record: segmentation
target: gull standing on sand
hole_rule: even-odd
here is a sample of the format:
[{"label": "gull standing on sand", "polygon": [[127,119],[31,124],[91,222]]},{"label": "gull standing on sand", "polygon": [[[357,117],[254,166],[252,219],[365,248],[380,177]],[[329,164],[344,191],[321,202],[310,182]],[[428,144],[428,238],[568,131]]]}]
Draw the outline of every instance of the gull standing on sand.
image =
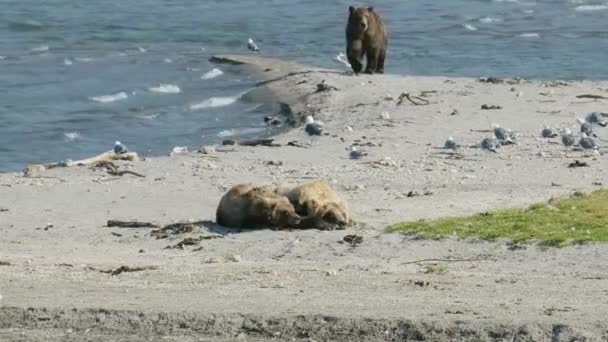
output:
[{"label": "gull standing on sand", "polygon": [[255,52],[259,52],[259,49],[255,42],[254,42],[252,38],[250,38],[249,37],[247,46],[249,50]]},{"label": "gull standing on sand", "polygon": [[311,146],[313,141],[314,136],[319,136],[323,133],[323,128],[321,123],[315,121],[313,117],[309,115],[309,116],[306,117],[305,126],[305,131],[311,138]]},{"label": "gull standing on sand", "polygon": [[116,155],[124,154],[128,152],[128,150],[126,146],[122,145],[120,141],[116,141],[114,146],[113,151]]},{"label": "gull standing on sand", "polygon": [[447,149],[455,150],[459,148],[460,146],[460,145],[456,143],[455,139],[451,136],[449,136],[445,142],[444,144],[444,148]]},{"label": "gull standing on sand", "polygon": [[512,136],[510,131],[503,128],[499,125],[494,123],[492,125],[493,131],[495,136],[501,144],[509,144],[514,143],[512,139]]},{"label": "gull standing on sand", "polygon": [[542,137],[545,138],[553,138],[558,136],[558,134],[553,131],[553,129],[547,126],[545,126],[541,132]]},{"label": "gull standing on sand", "polygon": [[585,150],[594,150],[595,153],[599,153],[599,146],[594,140],[594,139],[588,136],[584,133],[582,133],[582,136],[579,141],[579,146],[583,148]]},{"label": "gull standing on sand", "polygon": [[498,154],[497,147],[498,149],[501,145],[500,141],[496,139],[488,138],[486,138],[482,140],[481,144],[481,148]]},{"label": "gull standing on sand", "polygon": [[593,132],[593,128],[592,123],[589,122],[580,118],[577,118],[577,122],[581,125],[580,127],[580,131],[582,134],[586,134],[588,136],[598,136]]},{"label": "gull standing on sand", "polygon": [[366,152],[358,150],[356,146],[351,146],[349,155],[350,159],[359,159],[363,156],[366,156],[367,154]]},{"label": "gull standing on sand", "polygon": [[561,138],[562,143],[565,147],[567,151],[567,148],[573,146],[575,142],[575,139],[570,130],[570,129],[567,128],[562,131]]},{"label": "gull standing on sand", "polygon": [[593,125],[593,124],[597,124],[603,127],[604,127],[608,126],[608,122],[602,119],[601,113],[597,112],[591,112],[585,117],[585,121],[586,121]]}]

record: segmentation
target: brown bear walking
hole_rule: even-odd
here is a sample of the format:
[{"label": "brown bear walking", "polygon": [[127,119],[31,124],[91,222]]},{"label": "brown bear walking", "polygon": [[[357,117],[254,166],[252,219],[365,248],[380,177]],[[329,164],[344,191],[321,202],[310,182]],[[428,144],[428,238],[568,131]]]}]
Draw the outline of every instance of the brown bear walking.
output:
[{"label": "brown bear walking", "polygon": [[355,74],[360,73],[363,67],[362,60],[365,55],[367,62],[365,73],[373,74],[374,72],[379,73],[384,73],[384,65],[388,40],[383,20],[380,15],[376,13],[373,7],[362,7],[356,8],[350,5],[349,10],[349,16],[346,31],[347,53],[348,60]]}]

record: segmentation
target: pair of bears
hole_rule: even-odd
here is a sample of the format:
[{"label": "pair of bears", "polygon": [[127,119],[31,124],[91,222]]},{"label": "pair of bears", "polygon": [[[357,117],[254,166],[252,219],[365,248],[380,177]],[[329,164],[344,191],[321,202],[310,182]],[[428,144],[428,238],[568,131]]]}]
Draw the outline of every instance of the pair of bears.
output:
[{"label": "pair of bears", "polygon": [[219,225],[236,228],[282,228],[287,227],[304,229],[309,228],[327,229],[342,228],[351,223],[350,215],[346,205],[326,182],[319,180],[315,180],[290,189],[274,189],[269,186],[256,186],[250,183],[234,185],[221,199],[216,212],[216,221]]},{"label": "pair of bears", "polygon": [[362,7],[356,8],[350,5],[348,21],[346,28],[347,57],[353,71],[357,74],[361,71],[363,66],[362,61],[365,55],[367,64],[364,72],[369,74],[378,73],[384,73],[384,65],[388,43],[388,39],[383,20],[373,7]]}]

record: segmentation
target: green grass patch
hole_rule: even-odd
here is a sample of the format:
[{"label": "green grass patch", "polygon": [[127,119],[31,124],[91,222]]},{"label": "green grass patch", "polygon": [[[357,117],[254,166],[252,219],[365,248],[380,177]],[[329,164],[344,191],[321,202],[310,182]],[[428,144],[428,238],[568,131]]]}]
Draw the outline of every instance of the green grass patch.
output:
[{"label": "green grass patch", "polygon": [[608,241],[608,190],[599,190],[587,195],[580,195],[551,200],[547,203],[535,204],[523,209],[507,209],[488,212],[466,217],[451,217],[432,220],[423,220],[395,224],[387,227],[387,232],[399,232],[407,234],[414,234],[422,237],[435,239],[453,236],[464,238],[471,237],[476,237],[484,239],[509,238],[516,242],[521,242],[531,240],[540,240],[541,245],[550,246],[559,246],[590,241],[599,242]]}]

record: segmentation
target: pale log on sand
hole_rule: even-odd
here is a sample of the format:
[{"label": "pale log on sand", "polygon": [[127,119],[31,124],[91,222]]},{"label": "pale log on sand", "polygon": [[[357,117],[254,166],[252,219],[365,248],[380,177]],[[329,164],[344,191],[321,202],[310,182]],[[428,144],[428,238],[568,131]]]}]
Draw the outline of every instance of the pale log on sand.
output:
[{"label": "pale log on sand", "polygon": [[24,171],[24,177],[30,177],[35,176],[35,174],[43,171],[59,167],[85,166],[94,164],[99,162],[120,160],[131,161],[135,161],[139,160],[138,156],[136,152],[129,152],[121,154],[116,154],[112,151],[108,151],[92,157],[79,160],[67,160],[63,162],[58,162],[42,164],[29,164]]}]

